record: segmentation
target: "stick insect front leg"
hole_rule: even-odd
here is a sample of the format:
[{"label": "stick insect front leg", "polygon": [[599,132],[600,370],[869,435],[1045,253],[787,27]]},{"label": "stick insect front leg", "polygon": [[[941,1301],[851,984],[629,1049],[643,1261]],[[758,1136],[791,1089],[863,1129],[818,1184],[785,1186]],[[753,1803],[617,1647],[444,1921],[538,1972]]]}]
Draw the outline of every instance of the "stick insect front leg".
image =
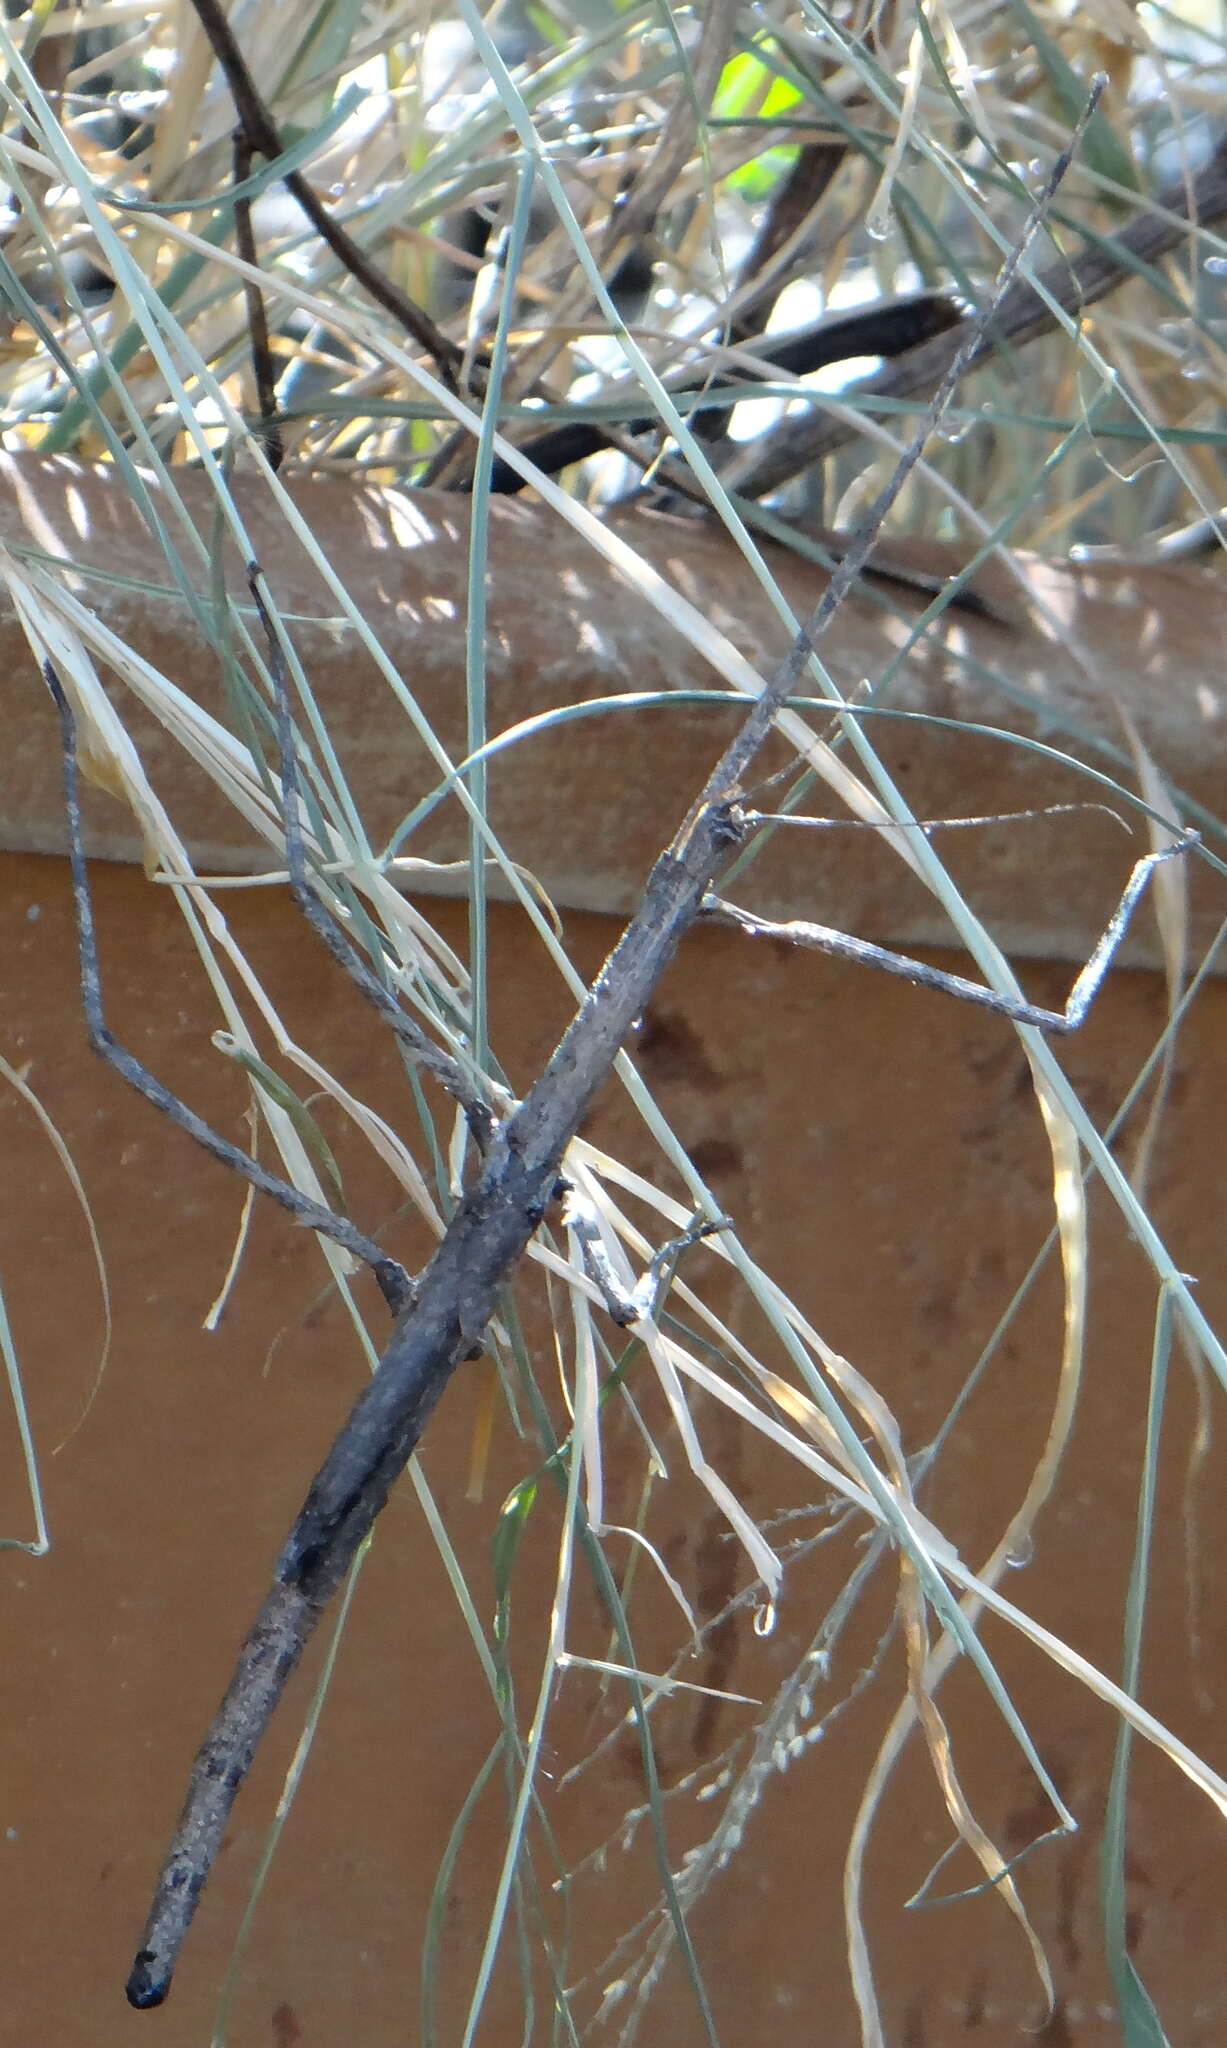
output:
[{"label": "stick insect front leg", "polygon": [[1200,835],[1190,828],[1165,846],[1142,857],[1135,863],[1115,912],[1075,981],[1063,1010],[1050,1010],[834,929],[804,920],[771,921],[750,913],[714,894],[704,896],[699,912],[703,918],[735,928],[748,936],[771,938],[891,973],[916,985],[945,993],[1050,1034],[1069,1034],[1080,1028],[1122,942],[1135,909],[1157,867],[1200,843]]},{"label": "stick insect front leg", "polygon": [[327,1237],[370,1267],[394,1315],[415,1298],[415,1285],[402,1265],[348,1220],[305,1195],[222,1136],[151,1073],[114,1035],[105,1020],[95,925],[82,830],[76,720],[54,663],[47,659],[42,671],[60,719],[64,790],[83,1005],[90,1045],[136,1090],[210,1154],[288,1210],[297,1221]]}]

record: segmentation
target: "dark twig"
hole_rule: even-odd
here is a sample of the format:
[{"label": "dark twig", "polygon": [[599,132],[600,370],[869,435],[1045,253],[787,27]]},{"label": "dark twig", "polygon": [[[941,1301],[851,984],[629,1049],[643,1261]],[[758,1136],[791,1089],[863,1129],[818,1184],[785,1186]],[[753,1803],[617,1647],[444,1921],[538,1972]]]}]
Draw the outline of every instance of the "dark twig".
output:
[{"label": "dark twig", "polygon": [[[757,329],[764,327],[785,284],[812,241],[815,228],[803,235],[849,151],[845,140],[811,140],[800,147],[790,169],[770,199],[739,272],[737,291],[739,310],[730,330],[730,340],[743,346]],[[777,275],[776,261],[790,243],[792,247],[789,269]]]},{"label": "dark twig", "polygon": [[[420,1283],[415,1303],[400,1314],[382,1358],[327,1454],[276,1564],[273,1584],[244,1646],[231,1684],[193,1766],[185,1800],[127,1985],[127,1997],[138,2008],[161,2004],[236,1794],[278,1700],[326,1603],[355,1558],[459,1361],[482,1339],[498,1295],[559,1190],[562,1157],[686,931],[700,915],[712,881],[742,837],[736,801],[744,777],[873,544],[875,528],[864,524],[816,610],[770,678],[672,841],[651,871],[641,903],[526,1099],[498,1127]],[[956,380],[957,364],[931,405],[876,512],[900,489]],[[1007,289],[1025,242],[1004,269],[1000,290]]]},{"label": "dark twig", "polygon": [[[784,290],[795,276],[817,233],[816,220],[823,197],[847,155],[847,142],[824,140],[804,143],[768,204],[740,267],[732,296],[737,309],[727,325],[727,343],[734,348],[755,347],[755,336],[766,328]],[[948,312],[948,319],[939,314],[931,329],[918,318],[909,341],[900,340],[887,322],[886,338],[898,345],[876,348],[871,340],[864,353],[892,357],[959,318],[961,310],[947,295],[924,291],[909,296],[918,307],[925,299]],[[713,452],[728,445],[731,411],[698,414],[693,428]],[[893,298],[861,311],[887,311],[905,301]],[[799,376],[821,365],[789,364]]]},{"label": "dark twig", "polygon": [[[1188,238],[1191,225],[1208,226],[1227,215],[1227,137],[1187,187],[1182,177],[1159,189],[1152,211],[1141,212],[1118,233],[1071,259],[1059,258],[1040,273],[1045,292],[1064,311],[1077,314],[1147,269]],[[1028,342],[1056,327],[1056,314],[1028,281],[1019,278],[1005,294],[997,294],[989,321],[970,315],[951,332],[937,336],[848,390],[851,401],[905,398],[931,387],[958,354],[963,375],[992,353]],[[819,409],[787,419],[757,442],[730,468],[726,481],[743,496],[762,497],[855,438],[862,431],[856,420]],[[974,334],[975,346],[968,352],[967,342]]]},{"label": "dark twig", "polygon": [[83,1006],[91,1047],[133,1087],[209,1153],[289,1211],[297,1221],[323,1234],[371,1268],[393,1314],[400,1312],[414,1297],[414,1284],[402,1266],[348,1220],[305,1195],[217,1133],[118,1043],[105,1021],[93,909],[82,832],[75,718],[54,665],[49,659],[43,662],[43,674],[59,715],[70,866],[78,941]]},{"label": "dark twig", "polygon": [[[263,293],[251,279],[244,279],[244,294],[247,311],[253,373],[264,449],[271,469],[275,472],[280,469],[284,456],[284,445],[280,426],[276,418],[277,409],[276,374],[270,351],[267,318]],[[253,270],[259,268],[250,197],[245,196],[235,201],[235,234],[238,253]],[[234,138],[235,183],[242,187],[251,171],[253,150],[246,132],[240,128]]]},{"label": "dark twig", "polygon": [[[852,357],[877,356],[892,358],[962,323],[960,304],[944,292],[924,291],[898,296],[871,306],[831,315],[784,335],[763,335],[746,344],[767,373],[774,368],[799,377]],[[620,445],[619,435],[644,435],[661,426],[655,415],[633,417],[620,428],[603,421],[572,421],[543,433],[521,445],[523,454],[549,476],[604,450]],[[755,396],[755,380],[747,375],[734,384],[723,378],[713,381],[710,368],[689,371],[667,387],[674,396],[701,392],[701,405],[689,415],[696,430],[710,408],[718,408],[722,421],[733,403]],[[527,481],[503,458],[494,459],[490,489],[511,495],[527,488]]]},{"label": "dark twig", "polygon": [[319,899],[308,878],[301,819],[301,803],[284,651],[266,602],[259,564],[248,564],[248,583],[267,641],[277,723],[283,830],[291,892],[298,908],[334,958],[390,1028],[411,1058],[460,1104],[476,1143],[483,1151],[494,1125],[494,1115],[459,1062],[432,1042],[428,1035],[404,1012],[395,997],[341,933]]},{"label": "dark twig", "polygon": [[[323,240],[351,276],[432,356],[442,377],[454,389],[462,350],[407,296],[333,218],[300,171],[287,171],[282,177],[285,186]],[[229,87],[249,149],[272,161],[284,153],[278,128],[254,83],[219,0],[191,0]]]}]

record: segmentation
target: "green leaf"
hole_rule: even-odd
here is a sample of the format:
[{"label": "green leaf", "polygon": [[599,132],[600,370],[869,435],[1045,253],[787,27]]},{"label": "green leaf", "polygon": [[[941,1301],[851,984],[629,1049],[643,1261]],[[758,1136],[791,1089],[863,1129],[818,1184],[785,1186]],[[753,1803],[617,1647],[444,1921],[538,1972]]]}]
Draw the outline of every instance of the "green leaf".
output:
[{"label": "green leaf", "polygon": [[328,1182],[331,1205],[339,1214],[346,1214],[341,1173],[335,1158],[316,1120],[301,1099],[276,1072],[256,1056],[235,1045],[228,1048],[229,1055],[247,1072],[256,1084],[289,1118],[299,1136],[312,1154]]},{"label": "green leaf", "polygon": [[[1158,2014],[1127,1950],[1126,1873],[1128,1780],[1132,1732],[1128,1721],[1120,1721],[1106,1810],[1101,1856],[1100,1883],[1106,1958],[1117,2000],[1125,2048],[1170,2048]],[[1132,1697],[1137,1698],[1157,1488],[1160,1439],[1172,1334],[1172,1293],[1165,1284],[1160,1291],[1154,1336],[1145,1450],[1138,1500],[1135,1545],[1126,1603],[1122,1686]]]},{"label": "green leaf", "polygon": [[501,1609],[509,1596],[511,1574],[520,1538],[537,1497],[538,1479],[534,1477],[520,1483],[507,1498],[501,1510],[491,1538],[491,1548],[496,1596]]},{"label": "green leaf", "polygon": [[[764,122],[788,113],[802,103],[802,94],[792,80],[785,77],[756,50],[740,52],[725,65],[713,101],[713,114],[717,119],[734,120],[741,116]],[[746,199],[761,199],[781,180],[797,156],[797,146],[773,141],[760,154],[730,173],[725,183]]]}]

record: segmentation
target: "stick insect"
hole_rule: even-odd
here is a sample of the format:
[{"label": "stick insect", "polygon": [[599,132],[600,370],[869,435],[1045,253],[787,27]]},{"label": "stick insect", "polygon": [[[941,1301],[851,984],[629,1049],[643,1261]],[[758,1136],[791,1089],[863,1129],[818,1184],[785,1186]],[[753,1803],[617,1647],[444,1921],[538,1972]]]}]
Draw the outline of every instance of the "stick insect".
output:
[{"label": "stick insect", "polygon": [[[218,1134],[120,1045],[107,1024],[82,831],[75,717],[59,676],[49,661],[43,672],[59,713],[74,906],[87,1030],[94,1050],[203,1148],[371,1267],[397,1321],[383,1361],[335,1440],[285,1544],[274,1581],[223,1704],[194,1767],[184,1808],[127,1988],[130,2001],[139,2007],[160,2004],[239,1783],[306,1640],[408,1457],[452,1367],[478,1351],[493,1302],[493,1286],[469,1299],[462,1251],[446,1341],[430,1334],[432,1281],[449,1242],[416,1280],[355,1224],[307,1198]],[[767,921],[729,903],[709,886],[723,865],[769,817],[724,799],[700,809],[687,843],[707,834],[680,902],[677,855],[666,854],[649,884],[641,917],[633,920],[567,1035],[583,1039],[585,1021],[614,991],[617,1010],[580,1095],[554,1118],[549,1139],[538,1136],[542,1094],[566,1057],[567,1037],[527,1099],[497,1116],[465,1070],[426,1038],[332,924],[311,880],[299,812],[298,776],[284,663],[254,569],[252,582],[268,635],[277,711],[284,838],[293,894],[340,964],[394,1030],[409,1055],[438,1076],[457,1102],[469,1126],[477,1170],[447,1238],[468,1219],[477,1240],[514,1167],[533,1152],[537,1168],[506,1193],[509,1214],[519,1208],[494,1273],[500,1283],[558,1196],[583,1270],[613,1322],[626,1329],[658,1317],[677,1258],[693,1243],[730,1226],[726,1216],[697,1218],[691,1229],[661,1248],[636,1284],[625,1286],[603,1247],[599,1221],[566,1171],[565,1149],[584,1109],[649,998],[686,924],[719,921],[749,936],[772,936],[897,975],[1048,1033],[1077,1030],[1110,970],[1136,907],[1158,867],[1196,846],[1197,833],[1173,831],[1171,842],[1136,860],[1116,909],[1061,1010],[1050,1010],[807,920]],[[412,1397],[400,1398],[395,1385],[398,1350],[411,1349],[419,1319],[427,1324],[428,1361],[415,1361]],[[656,929],[646,958],[620,978],[615,963],[644,926]],[[674,897],[674,927],[656,895]]]}]

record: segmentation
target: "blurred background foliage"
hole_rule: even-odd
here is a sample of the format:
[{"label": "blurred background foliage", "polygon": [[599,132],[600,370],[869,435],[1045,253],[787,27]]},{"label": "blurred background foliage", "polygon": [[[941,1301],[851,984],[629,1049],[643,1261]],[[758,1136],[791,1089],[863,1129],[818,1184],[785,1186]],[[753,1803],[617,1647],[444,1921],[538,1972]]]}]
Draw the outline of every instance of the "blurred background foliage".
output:
[{"label": "blurred background foliage", "polygon": [[[881,358],[872,321],[836,336],[839,358],[799,372],[755,354],[756,338],[906,301],[937,321],[986,303],[1004,254],[1083,107],[1092,73],[1110,81],[1034,254],[1042,269],[1090,244],[1117,274],[1104,297],[979,366],[894,515],[898,526],[950,539],[997,527],[1050,552],[1085,543],[1136,550],[1220,506],[1223,285],[1205,266],[1218,251],[1219,197],[1204,182],[1225,142],[1223,10],[1207,0],[1131,5],[1122,0],[958,0],[916,8],[885,0],[668,7],[665,0],[476,7],[248,0],[223,17],[271,125],[276,160],[236,141],[235,94],[211,51],[206,9],[110,0],[106,6],[14,8],[8,29],[45,102],[10,65],[3,114],[8,203],[3,239],[4,324],[0,418],[8,444],[105,457],[111,429],[131,447],[137,418],[165,461],[193,456],[179,396],[136,327],[120,247],[165,305],[235,406],[295,468],[467,487],[473,444],[370,346],[372,323],[403,343],[406,304],[421,317],[410,343],[447,383],[480,397],[501,306],[507,331],[497,393],[504,432],[524,444],[576,419],[625,447],[564,464],[565,441],[548,456],[573,490],[596,500],[686,482],[670,451],[644,361],[669,385],[705,392],[708,408],[692,415],[718,468],[738,477],[738,449],[775,431],[785,408],[835,424],[838,447],[771,483],[774,504],[843,526],[870,500],[927,391],[892,396],[865,384]],[[233,433],[208,387],[184,371],[195,426],[220,445]],[[383,304],[319,228],[325,216],[388,287]],[[1166,247],[1121,260],[1106,241],[1140,219]],[[241,276],[210,252],[244,252],[263,275],[258,313]],[[319,211],[306,215],[293,180],[308,187]],[[60,123],[61,150],[48,149],[47,118]],[[756,383],[770,396],[734,405]]]}]

